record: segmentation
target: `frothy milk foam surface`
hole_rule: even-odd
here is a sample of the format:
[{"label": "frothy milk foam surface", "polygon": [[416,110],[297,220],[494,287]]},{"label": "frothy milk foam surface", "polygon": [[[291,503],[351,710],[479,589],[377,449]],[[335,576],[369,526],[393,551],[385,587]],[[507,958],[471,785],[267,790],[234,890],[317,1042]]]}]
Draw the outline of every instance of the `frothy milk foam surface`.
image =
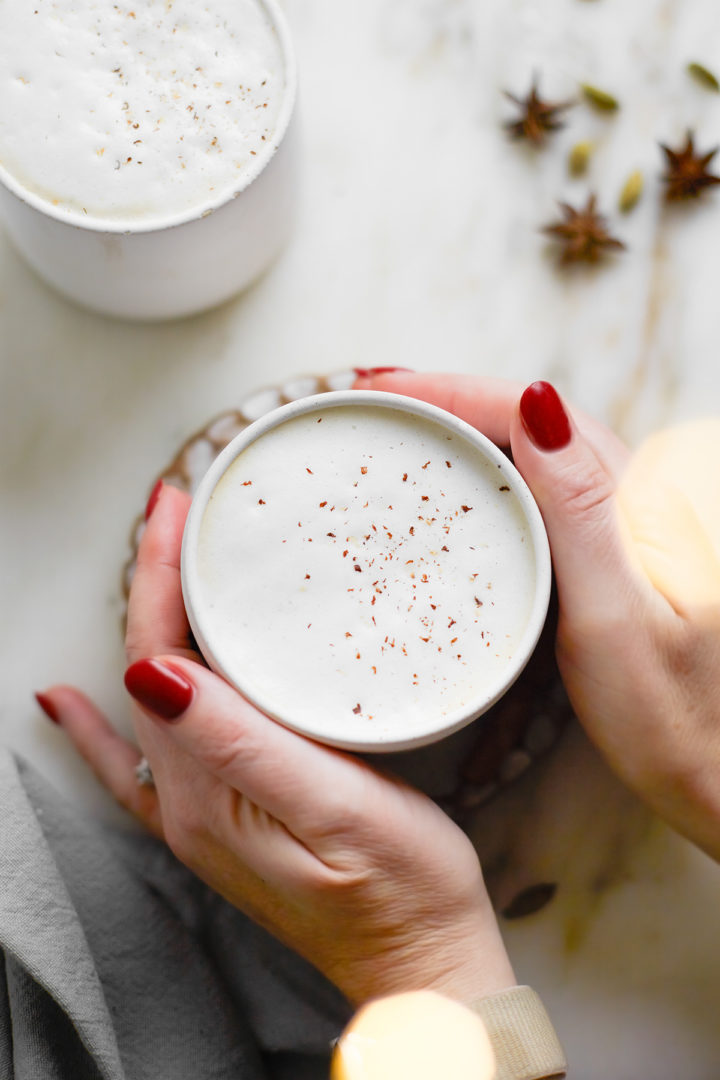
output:
[{"label": "frothy milk foam surface", "polygon": [[197,588],[192,600],[197,629],[210,646],[220,670],[273,715],[330,740],[390,740],[419,732],[441,716],[450,716],[500,683],[528,623],[536,591],[535,549],[526,513],[499,466],[462,437],[427,419],[386,407],[349,406],[314,411],[291,418],[242,450],[215,487],[199,525],[196,562]]},{"label": "frothy milk foam surface", "polygon": [[272,21],[261,0],[146,0],[116,4],[103,0],[1,0],[0,15],[0,164],[15,181],[62,213],[110,221],[164,218],[218,203],[243,186],[259,157],[268,155],[287,84],[282,48]]}]

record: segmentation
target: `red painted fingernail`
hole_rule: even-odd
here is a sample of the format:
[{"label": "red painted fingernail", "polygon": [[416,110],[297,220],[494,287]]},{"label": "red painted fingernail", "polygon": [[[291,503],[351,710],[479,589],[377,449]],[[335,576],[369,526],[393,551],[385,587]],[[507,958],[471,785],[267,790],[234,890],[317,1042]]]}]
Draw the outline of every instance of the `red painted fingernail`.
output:
[{"label": "red painted fingernail", "polygon": [[549,382],[538,381],[533,383],[524,391],[520,400],[520,414],[529,437],[538,448],[547,451],[557,450],[567,445],[571,437],[571,429],[568,416],[557,392]]},{"label": "red painted fingernail", "polygon": [[159,479],[154,486],[148,499],[145,510],[145,521],[148,521],[156,505],[163,487],[163,483],[162,479]]},{"label": "red painted fingernail", "polygon": [[37,702],[49,720],[56,724],[60,725],[60,719],[58,711],[55,705],[48,695],[38,691],[35,696]]},{"label": "red painted fingernail", "polygon": [[386,366],[384,367],[362,368],[353,368],[354,372],[358,378],[370,378],[377,375],[388,374],[398,372],[405,372],[412,373],[413,369],[396,366]]},{"label": "red painted fingernail", "polygon": [[186,677],[167,665],[152,659],[144,659],[134,663],[127,669],[124,679],[126,688],[131,695],[141,706],[163,719],[170,720],[177,719],[189,707],[194,695],[194,687]]}]

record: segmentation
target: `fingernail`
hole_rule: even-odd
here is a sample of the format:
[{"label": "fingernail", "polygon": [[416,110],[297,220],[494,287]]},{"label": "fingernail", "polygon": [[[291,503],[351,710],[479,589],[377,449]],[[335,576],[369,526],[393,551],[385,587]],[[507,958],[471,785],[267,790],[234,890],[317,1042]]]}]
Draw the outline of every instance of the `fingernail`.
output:
[{"label": "fingernail", "polygon": [[158,479],[151,492],[146,505],[145,512],[145,521],[148,521],[156,505],[163,487],[163,483],[162,479]]},{"label": "fingernail", "polygon": [[395,366],[387,366],[383,367],[363,368],[354,368],[353,371],[358,378],[370,378],[374,376],[399,372],[403,372],[412,373],[413,369]]},{"label": "fingernail", "polygon": [[534,444],[540,449],[547,451],[557,450],[567,445],[571,437],[571,429],[568,417],[560,398],[553,386],[546,381],[538,381],[531,384],[523,393],[520,400],[520,414],[527,433]]},{"label": "fingernail", "polygon": [[58,711],[55,705],[48,695],[38,691],[35,695],[36,701],[49,720],[56,724],[60,725],[60,719]]},{"label": "fingernail", "polygon": [[189,707],[194,695],[194,686],[180,673],[167,665],[152,659],[144,659],[134,663],[127,669],[124,679],[126,688],[132,697],[144,708],[163,719],[170,720],[177,719]]}]

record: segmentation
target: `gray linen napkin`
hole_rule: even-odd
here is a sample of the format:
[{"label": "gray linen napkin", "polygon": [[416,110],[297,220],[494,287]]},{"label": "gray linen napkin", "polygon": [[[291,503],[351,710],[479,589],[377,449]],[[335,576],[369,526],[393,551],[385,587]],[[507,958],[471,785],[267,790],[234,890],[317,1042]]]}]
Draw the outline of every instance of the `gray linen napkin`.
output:
[{"label": "gray linen napkin", "polygon": [[263,1080],[284,1078],[324,1080],[331,1042],[350,1015],[346,1001],[319,973],[206,888],[151,837],[106,829],[61,798],[29,765],[0,748],[0,1080]]}]

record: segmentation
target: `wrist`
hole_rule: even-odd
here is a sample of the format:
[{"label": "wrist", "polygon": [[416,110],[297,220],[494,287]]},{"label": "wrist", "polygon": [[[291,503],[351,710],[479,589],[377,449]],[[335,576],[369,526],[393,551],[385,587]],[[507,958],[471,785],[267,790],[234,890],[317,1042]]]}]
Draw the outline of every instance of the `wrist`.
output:
[{"label": "wrist", "polygon": [[426,980],[423,988],[434,990],[466,1006],[474,1008],[478,1000],[508,990],[518,984],[505,947],[498,931],[491,934],[486,931],[480,939],[465,938],[460,946],[460,951],[449,953],[444,969],[438,966],[426,972]]},{"label": "wrist", "polygon": [[374,998],[417,990],[435,991],[468,1007],[473,1006],[479,998],[501,992],[515,986],[517,981],[495,919],[485,916],[466,927],[456,923],[449,927],[424,928],[410,939],[371,957],[365,956],[362,962],[343,966],[343,977],[351,969],[353,976],[351,986],[338,985],[356,1008]]}]

